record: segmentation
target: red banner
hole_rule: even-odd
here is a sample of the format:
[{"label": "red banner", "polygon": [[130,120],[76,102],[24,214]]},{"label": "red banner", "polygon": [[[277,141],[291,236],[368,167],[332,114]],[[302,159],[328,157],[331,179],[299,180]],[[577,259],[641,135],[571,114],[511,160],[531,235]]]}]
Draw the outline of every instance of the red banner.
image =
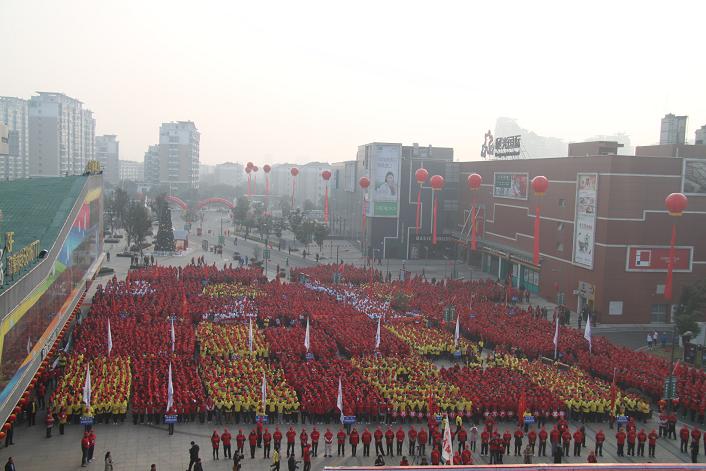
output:
[{"label": "red banner", "polygon": [[[644,271],[667,272],[669,263],[669,254],[670,250],[669,246],[661,247],[628,246],[626,271]],[[675,247],[675,253],[673,267],[673,271],[680,271],[691,272],[692,247]]]}]

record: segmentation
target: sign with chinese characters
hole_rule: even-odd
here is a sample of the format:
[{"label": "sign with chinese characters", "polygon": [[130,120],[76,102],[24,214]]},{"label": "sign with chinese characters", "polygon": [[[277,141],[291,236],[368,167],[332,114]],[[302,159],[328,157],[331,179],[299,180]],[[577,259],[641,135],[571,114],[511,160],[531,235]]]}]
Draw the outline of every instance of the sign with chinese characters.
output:
[{"label": "sign with chinese characters", "polygon": [[528,197],[528,173],[507,172],[505,173],[494,173],[493,196],[498,198],[527,199]]},{"label": "sign with chinese characters", "polygon": [[598,175],[595,173],[578,173],[577,178],[576,207],[576,218],[574,226],[573,259],[574,263],[578,265],[589,269],[593,268],[595,242],[596,216],[597,210],[597,191]]},{"label": "sign with chinese characters", "polygon": [[[669,256],[669,247],[665,246],[661,247],[639,246],[628,246],[627,251],[626,271],[633,272],[666,272],[668,268]],[[680,272],[692,272],[692,263],[693,247],[675,247],[675,255],[673,267],[673,271]]]},{"label": "sign with chinese characters", "polygon": [[14,275],[32,263],[39,255],[39,241],[36,240],[23,248],[19,251],[7,257],[7,273],[10,275]]},{"label": "sign with chinese characters", "polygon": [[481,148],[481,152],[480,154],[482,158],[489,158],[493,156],[498,159],[513,158],[518,158],[521,154],[521,135],[494,138],[490,130],[484,135],[484,142]]}]

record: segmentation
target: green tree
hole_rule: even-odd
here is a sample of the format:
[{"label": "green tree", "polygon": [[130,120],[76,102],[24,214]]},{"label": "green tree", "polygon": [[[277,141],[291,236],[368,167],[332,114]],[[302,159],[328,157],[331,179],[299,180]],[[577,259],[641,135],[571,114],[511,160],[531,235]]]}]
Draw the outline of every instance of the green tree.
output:
[{"label": "green tree", "polygon": [[246,196],[242,196],[237,199],[236,207],[233,211],[235,222],[244,226],[248,215],[250,206],[250,201]]},{"label": "green tree", "polygon": [[291,208],[290,199],[288,196],[282,196],[280,199],[279,204],[279,208],[282,212],[282,217],[286,219],[290,217]]},{"label": "green tree", "polygon": [[304,221],[304,218],[300,209],[298,208],[295,210],[290,212],[288,220],[289,220],[289,227],[291,231],[295,234],[299,231]]},{"label": "green tree", "polygon": [[690,330],[695,337],[701,331],[698,322],[704,320],[704,310],[706,310],[706,280],[702,280],[692,285],[684,287],[680,297],[680,302],[675,315],[675,321],[679,336]]},{"label": "green tree", "polygon": [[297,230],[293,231],[297,240],[308,248],[308,246],[312,241],[315,232],[316,222],[311,220],[306,219],[299,225]]},{"label": "green tree", "polygon": [[141,202],[130,202],[125,221],[126,238],[128,251],[133,241],[138,247],[142,255],[142,245],[148,235],[152,234],[152,226],[150,217],[146,207]]},{"label": "green tree", "polygon": [[115,227],[121,228],[125,228],[126,220],[128,216],[128,212],[130,205],[130,200],[127,193],[123,188],[116,188],[110,201],[110,210],[115,220]]},{"label": "green tree", "polygon": [[303,206],[304,212],[308,212],[313,210],[315,209],[315,205],[311,200],[307,199],[306,199]]},{"label": "green tree", "polygon": [[329,229],[327,225],[316,222],[314,222],[313,235],[313,239],[318,246],[319,246],[319,250],[323,250],[323,244],[325,240],[329,233]]},{"label": "green tree", "polygon": [[279,238],[281,239],[284,226],[284,222],[283,218],[274,218],[273,221],[273,231],[275,235]]},{"label": "green tree", "polygon": [[155,250],[163,252],[174,252],[176,249],[171,214],[164,196],[166,195],[162,195],[156,199],[155,204],[159,224],[155,242]]},{"label": "green tree", "polygon": [[258,231],[261,238],[267,238],[271,233],[273,228],[273,224],[272,217],[264,214],[261,214],[258,218],[257,223]]}]

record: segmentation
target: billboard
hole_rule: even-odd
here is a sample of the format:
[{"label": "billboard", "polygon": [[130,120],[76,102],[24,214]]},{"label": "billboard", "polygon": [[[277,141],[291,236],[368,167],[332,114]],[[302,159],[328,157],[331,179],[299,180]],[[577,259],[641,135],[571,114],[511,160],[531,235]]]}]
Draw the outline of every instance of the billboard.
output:
[{"label": "billboard", "polygon": [[[633,272],[667,272],[669,259],[669,246],[627,246],[627,252],[626,271]],[[692,261],[693,247],[675,247],[675,255],[673,271],[678,272],[692,272]]]},{"label": "billboard", "polygon": [[578,265],[589,269],[593,268],[595,241],[595,233],[597,206],[597,191],[598,175],[595,173],[579,173],[577,176],[576,211],[576,217],[574,227],[573,258],[573,262]]},{"label": "billboard", "polygon": [[706,159],[684,159],[683,181],[682,192],[686,194],[695,194],[702,195],[706,194]]},{"label": "billboard", "polygon": [[368,217],[397,217],[399,206],[399,186],[401,155],[401,144],[380,144],[376,143],[371,145],[372,150],[369,168],[372,187],[370,191],[371,203],[368,207]]},{"label": "billboard", "polygon": [[9,130],[7,126],[2,122],[0,122],[0,155],[9,155]]},{"label": "billboard", "polygon": [[494,173],[493,196],[503,198],[522,199],[526,200],[528,197],[528,173],[510,172],[504,173]]}]

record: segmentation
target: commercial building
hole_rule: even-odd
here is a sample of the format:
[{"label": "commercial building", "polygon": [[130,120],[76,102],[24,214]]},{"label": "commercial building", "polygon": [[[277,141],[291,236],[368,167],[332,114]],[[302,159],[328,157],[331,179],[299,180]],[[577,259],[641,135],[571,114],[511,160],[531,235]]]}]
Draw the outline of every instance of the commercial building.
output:
[{"label": "commercial building", "polygon": [[120,179],[119,148],[119,142],[116,135],[103,135],[95,137],[95,149],[96,159],[100,162],[105,181],[114,185],[118,183]]},{"label": "commercial building", "polygon": [[0,97],[0,122],[6,125],[8,132],[7,140],[8,153],[4,155],[0,152],[0,180],[11,180],[29,177],[28,145],[29,139],[29,110],[27,100],[13,97]]},{"label": "commercial building", "polygon": [[701,128],[695,131],[695,144],[698,145],[706,145],[706,125],[703,125]]},{"label": "commercial building", "polygon": [[159,146],[155,145],[151,145],[148,149],[144,156],[144,179],[145,183],[151,186],[158,186],[160,182],[159,159]]},{"label": "commercial building", "polygon": [[[594,313],[594,319],[601,323],[642,323],[670,321],[683,287],[706,277],[706,240],[703,230],[706,225],[706,146],[688,146],[674,145],[638,147],[635,156],[611,155],[586,155],[585,148],[592,146],[596,149],[606,148],[609,143],[602,142],[569,147],[578,153],[564,158],[469,162],[461,162],[458,221],[458,234],[468,258],[481,265],[483,270],[502,280],[511,278],[513,286],[526,289],[580,312],[584,307]],[[677,235],[673,299],[665,299],[664,293],[672,223],[676,223]],[[664,200],[669,193],[682,191],[689,196],[689,207],[681,218],[672,217],[666,212]],[[470,210],[475,200],[477,211],[478,250],[473,254],[468,247]],[[549,178],[549,189],[543,197],[532,194],[530,180],[539,174]],[[540,209],[539,265],[533,263],[534,223],[536,207]],[[483,179],[482,189],[472,193],[464,183],[470,173],[479,173]]]},{"label": "commercial building", "polygon": [[91,111],[84,108],[82,102],[61,93],[47,92],[38,92],[37,96],[30,97],[29,106],[29,176],[53,176],[76,175],[83,173],[87,162],[95,159],[95,120]]},{"label": "commercial building", "polygon": [[[330,218],[331,232],[335,235],[359,241],[363,252],[369,256],[404,259],[454,257],[457,249],[456,238],[453,232],[457,225],[456,216],[458,209],[457,192],[459,163],[453,163],[453,149],[441,147],[404,146],[398,143],[373,143],[359,146],[355,161],[335,163],[332,168]],[[421,186],[415,181],[415,171],[422,167],[429,171],[429,177],[437,174],[443,176],[446,182],[443,190],[438,192],[437,229],[437,244],[432,244],[432,223],[433,215],[432,192],[429,180]],[[416,230],[417,191],[421,189],[420,230]],[[368,177],[371,185],[363,192],[358,183],[362,176]],[[365,198],[366,223],[363,229],[363,216]]]},{"label": "commercial building", "polygon": [[120,181],[144,182],[144,164],[141,162],[125,160],[119,160],[119,175]]},{"label": "commercial building", "polygon": [[197,189],[199,185],[199,158],[200,134],[192,121],[179,121],[177,122],[163,123],[160,128],[158,151],[158,178],[159,184],[173,189],[180,188],[190,188]]},{"label": "commercial building", "polygon": [[676,116],[673,114],[667,114],[661,119],[660,140],[660,145],[673,144],[682,145],[686,143],[686,132],[688,116]]},{"label": "commercial building", "polygon": [[1,239],[4,252],[0,257],[4,270],[0,271],[0,420],[4,423],[17,404],[65,325],[75,320],[77,308],[83,300],[88,285],[99,269],[103,254],[103,180],[101,175],[18,179],[0,184],[0,208],[3,214]]},{"label": "commercial building", "polygon": [[230,162],[226,162],[222,164],[216,165],[214,170],[216,183],[229,185],[233,186],[237,186],[243,183],[246,175],[244,171],[244,167],[242,164]]}]

